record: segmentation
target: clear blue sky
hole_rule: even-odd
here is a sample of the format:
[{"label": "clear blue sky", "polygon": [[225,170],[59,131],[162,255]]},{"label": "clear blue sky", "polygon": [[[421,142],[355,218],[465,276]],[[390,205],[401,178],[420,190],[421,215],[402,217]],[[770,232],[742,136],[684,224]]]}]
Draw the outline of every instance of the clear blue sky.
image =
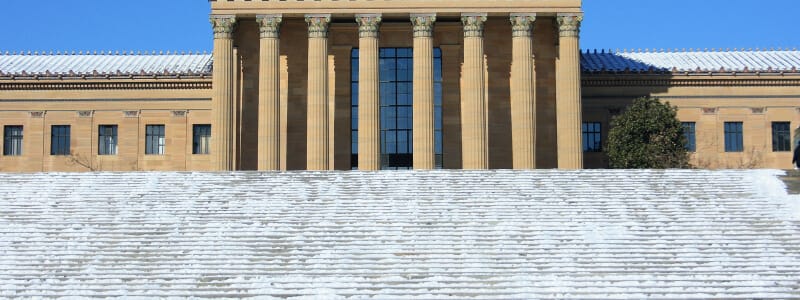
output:
[{"label": "clear blue sky", "polygon": [[[31,50],[183,50],[210,50],[212,45],[211,31],[208,21],[209,3],[204,0],[2,0],[0,15],[4,25],[0,35],[0,51]],[[585,19],[582,29],[582,48],[739,48],[800,47],[800,23],[796,19],[800,9],[800,0],[584,0]]]}]

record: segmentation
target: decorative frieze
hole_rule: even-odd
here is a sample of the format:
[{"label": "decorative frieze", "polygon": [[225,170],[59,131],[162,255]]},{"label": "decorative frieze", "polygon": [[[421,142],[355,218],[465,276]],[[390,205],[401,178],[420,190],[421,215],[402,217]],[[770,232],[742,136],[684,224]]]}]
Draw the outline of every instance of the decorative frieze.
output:
[{"label": "decorative frieze", "polygon": [[359,26],[359,36],[363,38],[366,37],[376,38],[379,36],[379,32],[380,24],[382,19],[381,15],[377,14],[359,14],[361,15],[356,15],[355,19]]},{"label": "decorative frieze", "polygon": [[282,15],[277,14],[275,15],[257,15],[256,20],[259,25],[260,37],[263,38],[279,38],[280,34],[280,28],[282,21]]},{"label": "decorative frieze", "polygon": [[755,114],[764,114],[766,110],[766,108],[764,107],[752,107],[751,110],[752,113]]},{"label": "decorative frieze", "polygon": [[578,37],[580,32],[580,26],[583,19],[583,15],[565,15],[567,14],[557,16],[557,22],[559,30],[559,35],[562,37]]},{"label": "decorative frieze", "polygon": [[141,113],[137,110],[132,110],[130,111],[123,111],[123,114],[125,118],[135,118],[139,117],[139,113]]},{"label": "decorative frieze", "polygon": [[614,78],[602,77],[584,73],[582,79],[582,87],[606,87],[629,86],[657,86],[661,87],[684,86],[704,87],[707,86],[795,86],[800,85],[800,79],[704,79],[700,78],[682,79],[676,79],[662,76],[654,78],[647,78],[643,76],[630,76],[626,78],[619,76]]},{"label": "decorative frieze", "polygon": [[512,27],[512,37],[531,37],[532,28],[536,19],[536,14],[511,14],[510,20]]},{"label": "decorative frieze", "polygon": [[231,39],[235,27],[236,21],[235,16],[229,15],[212,15],[210,18],[214,34],[214,39]]},{"label": "decorative frieze", "polygon": [[436,19],[436,14],[411,14],[411,21],[413,25],[413,37],[433,37],[433,32],[434,26]]},{"label": "decorative frieze", "polygon": [[94,111],[89,110],[85,110],[83,111],[77,111],[77,114],[79,118],[89,118],[93,116],[94,112]]},{"label": "decorative frieze", "polygon": [[718,110],[718,108],[714,107],[712,108],[702,108],[703,115],[704,114],[710,115],[712,114],[716,114]]},{"label": "decorative frieze", "polygon": [[309,38],[327,38],[328,36],[329,27],[331,20],[331,14],[326,14],[324,15],[306,15],[305,20],[308,25]]},{"label": "decorative frieze", "polygon": [[171,111],[172,116],[175,117],[185,118],[188,114],[188,111],[184,110],[175,110]]},{"label": "decorative frieze", "polygon": [[483,37],[483,31],[485,22],[487,19],[487,14],[462,14],[461,20],[463,25],[464,37]]},{"label": "decorative frieze", "polygon": [[30,118],[44,118],[46,112],[44,111],[30,111],[29,114]]}]

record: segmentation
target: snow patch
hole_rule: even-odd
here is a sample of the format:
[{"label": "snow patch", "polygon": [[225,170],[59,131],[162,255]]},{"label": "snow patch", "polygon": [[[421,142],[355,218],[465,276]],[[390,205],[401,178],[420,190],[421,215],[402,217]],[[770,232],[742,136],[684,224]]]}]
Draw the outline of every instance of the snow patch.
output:
[{"label": "snow patch", "polygon": [[751,172],[750,177],[758,193],[768,198],[768,200],[784,207],[780,209],[775,210],[776,216],[783,220],[790,220],[795,221],[800,220],[800,195],[789,195],[786,184],[778,177],[786,175],[785,171],[777,170],[755,170]]}]

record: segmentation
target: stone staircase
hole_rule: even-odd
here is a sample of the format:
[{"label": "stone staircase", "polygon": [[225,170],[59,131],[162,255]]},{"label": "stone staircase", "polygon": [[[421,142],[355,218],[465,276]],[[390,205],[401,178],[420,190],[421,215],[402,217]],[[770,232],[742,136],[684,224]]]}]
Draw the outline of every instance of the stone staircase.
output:
[{"label": "stone staircase", "polygon": [[774,189],[777,171],[586,171],[503,171],[216,173],[164,173],[0,174],[0,298],[117,297],[156,298],[177,297],[212,298],[255,297],[267,299],[558,299],[569,298],[592,299],[775,299],[800,298],[800,224],[794,212],[796,199]]}]

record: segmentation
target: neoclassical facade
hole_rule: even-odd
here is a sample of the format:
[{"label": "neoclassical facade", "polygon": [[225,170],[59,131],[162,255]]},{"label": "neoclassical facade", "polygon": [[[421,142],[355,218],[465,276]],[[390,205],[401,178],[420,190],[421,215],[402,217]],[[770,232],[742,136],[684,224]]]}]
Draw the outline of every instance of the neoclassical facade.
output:
[{"label": "neoclassical facade", "polygon": [[[244,165],[261,170],[296,169],[321,170],[357,168],[364,171],[392,168],[432,169],[438,167],[473,169],[502,168],[535,169],[537,152],[550,152],[542,157],[554,167],[572,169],[581,168],[579,29],[582,16],[579,1],[376,1],[322,2],[312,5],[302,1],[269,2],[213,1],[211,21],[215,31],[213,115],[215,166],[222,171]],[[537,126],[537,101],[557,110]],[[238,134],[233,122],[236,103],[241,100],[244,121]],[[537,127],[548,138],[541,148],[537,146]],[[239,157],[233,153],[237,142],[244,149]],[[238,100],[233,88],[238,84],[243,86]]]},{"label": "neoclassical facade", "polygon": [[176,52],[158,53],[52,52],[0,53],[0,124],[3,128],[3,153],[0,157],[0,171],[175,170],[322,170],[603,168],[609,166],[603,150],[611,119],[636,97],[655,96],[678,106],[679,117],[685,126],[694,164],[701,167],[742,168],[754,167],[789,168],[800,122],[800,52],[793,50],[580,51],[579,38],[582,15],[580,0],[502,1],[411,0],[349,1],[227,1],[210,1],[214,44],[213,54]]}]

